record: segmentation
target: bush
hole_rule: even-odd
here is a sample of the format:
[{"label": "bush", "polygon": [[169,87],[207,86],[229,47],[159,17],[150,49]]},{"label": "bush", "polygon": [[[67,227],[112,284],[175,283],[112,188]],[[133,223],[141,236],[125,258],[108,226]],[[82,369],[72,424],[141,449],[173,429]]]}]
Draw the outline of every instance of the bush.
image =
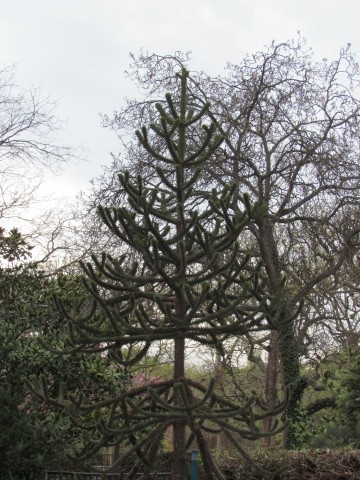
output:
[{"label": "bush", "polygon": [[[360,450],[333,449],[321,450],[291,451],[271,449],[263,450],[253,451],[252,456],[255,464],[264,469],[275,471],[283,467],[287,467],[285,471],[277,476],[265,476],[258,473],[255,468],[251,466],[235,452],[222,452],[218,457],[217,462],[223,472],[228,480],[267,480],[272,478],[276,480],[360,480]],[[201,471],[201,479],[206,480],[207,476],[205,471]]]}]

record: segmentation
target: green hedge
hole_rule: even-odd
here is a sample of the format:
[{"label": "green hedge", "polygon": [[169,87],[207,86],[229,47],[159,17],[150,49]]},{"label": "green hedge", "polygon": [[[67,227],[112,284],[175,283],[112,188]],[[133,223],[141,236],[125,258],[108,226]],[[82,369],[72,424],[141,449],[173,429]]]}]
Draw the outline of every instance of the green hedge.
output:
[{"label": "green hedge", "polygon": [[[360,480],[360,450],[333,449],[321,450],[291,451],[272,449],[252,451],[252,457],[257,465],[264,469],[275,471],[285,467],[287,468],[284,472],[276,476],[265,476],[260,474],[236,453],[228,452],[222,452],[218,455],[217,462],[223,472],[228,480],[263,480],[271,478],[277,480]],[[201,480],[207,480],[206,472],[201,471]]]}]

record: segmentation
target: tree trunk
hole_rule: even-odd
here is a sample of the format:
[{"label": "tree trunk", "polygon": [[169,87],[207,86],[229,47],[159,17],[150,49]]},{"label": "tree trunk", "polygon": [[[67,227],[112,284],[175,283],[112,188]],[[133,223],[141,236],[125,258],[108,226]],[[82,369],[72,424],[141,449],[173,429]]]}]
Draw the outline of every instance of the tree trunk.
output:
[{"label": "tree trunk", "polygon": [[[273,233],[273,226],[270,219],[261,219],[258,224],[258,238],[261,255],[263,259],[268,278],[269,286],[269,290],[273,297],[274,301],[274,314],[275,316],[273,328],[276,332],[276,342],[274,335],[273,340],[273,347],[277,343],[278,355],[280,360],[281,370],[284,385],[289,393],[289,401],[283,418],[289,421],[289,426],[284,433],[284,447],[289,448],[296,447],[296,424],[299,418],[299,412],[300,402],[306,385],[302,382],[300,372],[299,349],[298,339],[295,334],[294,325],[294,321],[290,320],[294,314],[289,293],[283,283],[283,272],[279,259],[279,255],[276,242]],[[273,364],[270,368],[274,368]]]},{"label": "tree trunk", "polygon": [[[223,382],[224,366],[220,356],[219,352],[216,351],[215,362],[215,389],[220,396],[223,392]],[[226,449],[226,439],[225,435],[223,431],[219,432],[221,433],[216,434],[216,442],[215,447],[217,451],[222,451]]]},{"label": "tree trunk", "polygon": [[282,368],[282,373],[284,385],[288,390],[289,398],[285,417],[290,424],[284,433],[284,447],[289,449],[297,447],[296,430],[296,425],[299,420],[299,410],[302,397],[307,384],[305,380],[301,378],[299,356],[299,347],[298,340],[294,333],[294,327],[293,323],[286,323],[281,325],[279,332],[279,350]]},{"label": "tree trunk", "polygon": [[[173,430],[174,434],[173,437],[173,469],[172,480],[186,480],[187,464],[185,438],[185,424],[183,420],[180,420],[173,423]],[[176,337],[175,342],[174,371],[174,380],[175,382],[184,378],[185,370],[185,339],[183,335]],[[183,405],[179,390],[175,388],[174,397],[174,405]]]},{"label": "tree trunk", "polygon": [[[277,386],[279,369],[279,352],[278,331],[272,331],[270,340],[268,358],[265,373],[265,403],[270,408],[274,407],[278,399],[278,394],[277,396],[278,388]],[[270,416],[263,420],[263,431],[267,433],[271,432],[274,424],[274,419]],[[263,437],[263,445],[267,447],[275,445],[275,436]]]}]

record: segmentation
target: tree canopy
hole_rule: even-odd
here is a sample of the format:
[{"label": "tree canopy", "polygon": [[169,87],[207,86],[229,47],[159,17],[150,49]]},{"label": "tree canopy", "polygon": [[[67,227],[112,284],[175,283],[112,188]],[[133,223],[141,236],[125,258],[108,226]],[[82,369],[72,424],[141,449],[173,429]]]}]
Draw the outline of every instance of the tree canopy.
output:
[{"label": "tree canopy", "polygon": [[[274,389],[280,391],[279,378],[280,365],[285,385],[293,392],[288,408],[288,416],[295,424],[303,394],[310,381],[301,375],[300,362],[307,355],[312,362],[320,353],[325,335],[335,338],[333,333],[351,329],[357,321],[355,317],[345,323],[352,308],[349,295],[357,302],[359,275],[357,251],[359,244],[359,102],[357,95],[359,84],[359,68],[348,46],[332,61],[316,61],[313,53],[300,36],[297,40],[276,44],[243,59],[238,65],[228,64],[224,74],[212,78],[201,72],[191,71],[189,79],[189,101],[193,107],[201,108],[209,102],[208,116],[225,140],[202,171],[194,187],[199,202],[209,197],[211,187],[220,188],[234,182],[236,186],[233,202],[234,208],[244,208],[244,190],[249,199],[267,209],[267,214],[250,222],[246,227],[247,235],[243,247],[255,261],[262,260],[266,272],[268,293],[278,298],[281,316],[272,320],[272,336],[248,336],[250,359],[254,349],[266,347],[268,361],[266,366],[267,388],[265,395],[270,405]],[[174,55],[135,55],[129,73],[144,95],[142,100],[130,100],[122,110],[116,111],[113,117],[104,117],[104,125],[115,130],[123,144],[122,152],[98,182],[89,201],[110,204],[123,199],[123,189],[117,186],[115,173],[128,162],[152,184],[152,158],[141,151],[135,142],[129,141],[129,132],[140,124],[153,122],[160,93],[169,91],[178,99],[179,89],[171,73],[190,62],[188,55],[180,54]],[[287,440],[289,446],[295,443],[290,428]],[[352,341],[356,346],[358,336],[353,330]],[[191,139],[196,145],[197,137],[195,132]],[[92,228],[98,228],[93,220]]]}]

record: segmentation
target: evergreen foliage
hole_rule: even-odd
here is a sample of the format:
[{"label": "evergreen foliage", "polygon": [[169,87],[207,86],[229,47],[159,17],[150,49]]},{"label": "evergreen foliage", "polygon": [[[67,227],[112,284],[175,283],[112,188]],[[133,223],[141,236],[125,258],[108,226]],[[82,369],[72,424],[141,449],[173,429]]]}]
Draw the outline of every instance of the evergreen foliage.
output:
[{"label": "evergreen foliage", "polygon": [[[84,456],[90,456],[102,446],[116,444],[127,439],[128,445],[111,469],[120,469],[131,464],[130,479],[139,471],[145,471],[145,478],[150,478],[161,458],[161,438],[169,428],[173,427],[173,480],[186,479],[187,448],[195,440],[200,451],[208,479],[224,479],[213,460],[206,441],[207,432],[223,432],[235,448],[251,461],[241,445],[241,439],[256,439],[262,436],[257,421],[281,411],[283,404],[268,411],[255,396],[240,404],[226,400],[214,391],[214,380],[206,386],[185,376],[185,342],[193,342],[214,347],[222,354],[222,342],[232,335],[239,335],[269,329],[267,318],[276,316],[274,301],[265,291],[261,265],[254,265],[240,251],[241,233],[250,221],[265,215],[265,209],[259,204],[251,205],[246,195],[242,198],[246,207],[243,212],[232,208],[235,187],[229,185],[220,190],[209,192],[208,199],[195,208],[196,199],[193,187],[207,161],[223,141],[207,118],[208,104],[196,112],[187,103],[187,73],[185,69],[178,76],[181,92],[178,99],[166,94],[167,108],[158,103],[159,122],[136,132],[143,149],[154,158],[153,188],[139,175],[135,180],[128,171],[118,176],[127,197],[127,205],[111,208],[97,208],[102,220],[119,242],[120,250],[125,245],[128,252],[135,252],[136,261],[129,262],[129,254],[92,256],[92,262],[83,263],[84,285],[93,302],[71,313],[60,299],[57,306],[69,322],[69,352],[106,353],[117,364],[125,367],[139,363],[158,340],[172,340],[174,345],[173,379],[137,386],[119,395],[110,394],[100,402],[88,403],[82,394],[79,398],[71,397],[73,418],[88,432],[94,446]],[[51,399],[44,381],[41,394],[54,405],[65,407],[61,400]],[[192,140],[196,137],[201,139],[196,145]]]},{"label": "evergreen foliage", "polygon": [[350,365],[345,373],[342,377],[341,382],[343,390],[339,396],[338,401],[338,407],[340,411],[340,415],[344,420],[344,424],[349,430],[349,435],[348,440],[354,448],[360,448],[360,354],[358,353],[351,361]]},{"label": "evergreen foliage", "polygon": [[53,302],[53,295],[61,291],[65,304],[85,296],[78,276],[65,274],[50,275],[40,269],[39,265],[31,261],[31,246],[18,230],[14,229],[7,233],[0,229],[0,426],[0,472],[6,472],[12,478],[25,478],[25,471],[34,474],[49,466],[67,465],[66,453],[73,452],[82,447],[84,441],[80,432],[62,412],[52,412],[43,401],[34,402],[23,382],[33,376],[42,374],[47,378],[49,391],[54,396],[61,394],[61,384],[66,383],[68,391],[74,394],[79,392],[79,388],[95,397],[101,398],[106,385],[106,391],[119,391],[124,378],[111,367],[107,358],[82,354],[63,356],[51,352],[41,344],[40,337],[60,349],[64,347],[64,337],[66,333],[66,326]]},{"label": "evergreen foliage", "polygon": [[[269,449],[259,449],[252,452],[254,460],[265,469],[274,470],[285,464],[287,467],[285,472],[278,475],[275,480],[358,480],[360,468],[360,454],[359,450],[342,449],[321,449],[303,450],[299,451],[282,449],[271,448]],[[218,460],[220,466],[225,475],[227,480],[268,480],[269,476],[260,474],[256,469],[250,468],[242,460],[234,451],[222,453]],[[206,472],[201,471],[200,480],[207,480]]]},{"label": "evergreen foliage", "polygon": [[300,449],[308,448],[317,449],[360,448],[360,376],[360,359],[359,354],[352,354],[347,351],[343,351],[332,355],[322,366],[324,370],[322,384],[317,386],[317,393],[313,394],[311,402],[299,412],[299,421],[296,427],[297,443]]}]

